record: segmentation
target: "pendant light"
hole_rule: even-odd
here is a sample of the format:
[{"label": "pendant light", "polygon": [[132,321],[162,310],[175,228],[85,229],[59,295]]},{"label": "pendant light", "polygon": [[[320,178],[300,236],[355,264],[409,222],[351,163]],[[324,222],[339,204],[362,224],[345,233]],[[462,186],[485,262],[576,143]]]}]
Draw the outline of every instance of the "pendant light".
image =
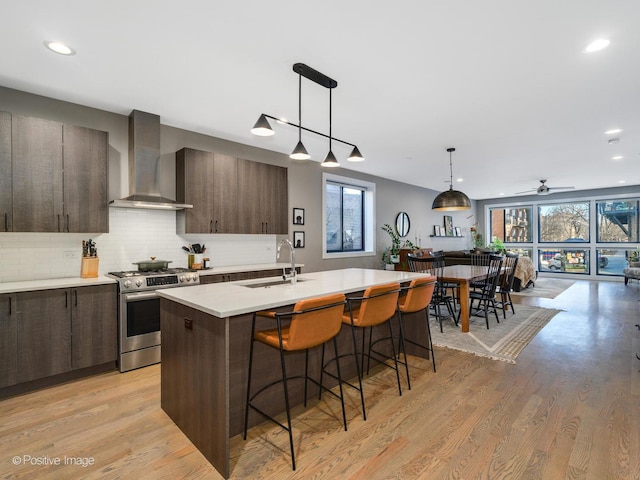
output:
[{"label": "pendant light", "polygon": [[258,136],[272,136],[275,132],[271,128],[269,123],[265,115],[266,114],[261,114],[258,120],[255,124],[253,128],[251,129],[251,133]]},{"label": "pendant light", "polygon": [[455,148],[451,147],[446,149],[450,156],[450,189],[439,194],[434,200],[432,206],[432,210],[447,211],[467,210],[471,208],[471,202],[467,195],[460,191],[453,189],[452,184],[452,154],[455,150]]},{"label": "pendant light", "polygon": [[[352,143],[333,137],[331,130],[331,90],[337,87],[338,82],[322,73],[302,63],[295,63],[292,70],[299,75],[299,124],[295,124],[268,114],[262,113],[250,132],[258,136],[271,136],[275,133],[270,124],[268,119],[272,119],[279,124],[289,125],[298,129],[298,142],[289,157],[295,160],[306,160],[310,158],[309,154],[301,140],[301,130],[329,139],[329,151],[325,159],[320,165],[327,167],[336,167],[340,165],[332,151],[332,142],[335,141],[353,148],[347,160],[350,162],[363,162],[365,159],[356,145]],[[330,95],[330,104],[329,135],[321,132],[304,127],[301,121],[301,80],[302,76],[325,88],[329,89]]]},{"label": "pendant light", "polygon": [[329,89],[330,96],[329,113],[329,151],[323,162],[320,164],[324,167],[338,167],[339,164],[335,156],[332,151],[332,102],[331,89]]},{"label": "pendant light", "polygon": [[299,135],[299,140],[297,144],[292,152],[289,157],[294,160],[307,160],[311,157],[308,152],[304,146],[301,140],[301,133],[302,129],[301,127],[302,123],[301,118],[301,81],[303,75],[299,74],[299,116],[298,121],[300,125],[298,129]]}]

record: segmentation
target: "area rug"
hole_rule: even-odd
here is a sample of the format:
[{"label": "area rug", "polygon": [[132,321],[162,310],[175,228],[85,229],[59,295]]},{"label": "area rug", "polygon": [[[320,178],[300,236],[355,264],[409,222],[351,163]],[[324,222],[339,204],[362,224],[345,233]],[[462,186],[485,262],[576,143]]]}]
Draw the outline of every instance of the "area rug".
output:
[{"label": "area rug", "polygon": [[573,280],[559,279],[545,277],[543,278],[538,278],[535,283],[535,286],[530,286],[519,292],[512,292],[512,295],[528,296],[553,299],[565,291],[575,283]]},{"label": "area rug", "polygon": [[460,327],[456,327],[450,319],[442,321],[444,333],[440,333],[439,324],[432,322],[431,332],[434,345],[462,351],[480,356],[516,364],[516,357],[545,325],[561,310],[543,308],[516,304],[516,314],[508,314],[505,320],[501,315],[499,324],[495,321],[495,316],[490,316],[490,329],[486,328],[484,317],[470,317],[470,333],[462,333]]}]

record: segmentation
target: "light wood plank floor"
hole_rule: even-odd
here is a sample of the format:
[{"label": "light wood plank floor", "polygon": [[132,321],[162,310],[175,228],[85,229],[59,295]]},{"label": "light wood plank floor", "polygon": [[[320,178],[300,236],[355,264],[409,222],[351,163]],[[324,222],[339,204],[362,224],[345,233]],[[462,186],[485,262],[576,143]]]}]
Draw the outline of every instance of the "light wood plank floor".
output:
[{"label": "light wood plank floor", "polygon": [[[640,362],[634,356],[640,349],[639,314],[640,285],[578,281],[556,299],[518,298],[519,302],[566,310],[555,317],[520,354],[516,366],[449,350],[437,349],[438,372],[434,374],[426,361],[411,357],[413,388],[398,397],[393,372],[379,371],[366,382],[368,421],[361,420],[357,392],[348,391],[349,432],[342,430],[338,402],[326,395],[321,402],[294,411],[294,438],[296,443],[298,471],[291,471],[287,433],[268,424],[251,430],[247,442],[236,436],[232,441],[232,478],[449,479],[640,479]],[[160,365],[125,373],[110,373],[0,401],[0,478],[59,479],[216,479],[221,478],[162,411],[159,397]],[[58,459],[62,465],[31,465]],[[93,465],[64,465],[65,461],[87,462]]]}]

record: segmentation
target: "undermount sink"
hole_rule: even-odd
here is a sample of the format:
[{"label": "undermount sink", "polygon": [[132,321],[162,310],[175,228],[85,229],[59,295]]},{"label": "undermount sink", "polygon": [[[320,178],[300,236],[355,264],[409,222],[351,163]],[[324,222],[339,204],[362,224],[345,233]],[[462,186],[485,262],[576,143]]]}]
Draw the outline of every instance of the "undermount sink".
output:
[{"label": "undermount sink", "polygon": [[[284,280],[280,279],[278,280],[273,280],[257,283],[244,284],[242,286],[250,288],[268,288],[274,286],[282,285],[291,284],[291,279]],[[303,282],[307,280],[298,278],[295,283]]]}]

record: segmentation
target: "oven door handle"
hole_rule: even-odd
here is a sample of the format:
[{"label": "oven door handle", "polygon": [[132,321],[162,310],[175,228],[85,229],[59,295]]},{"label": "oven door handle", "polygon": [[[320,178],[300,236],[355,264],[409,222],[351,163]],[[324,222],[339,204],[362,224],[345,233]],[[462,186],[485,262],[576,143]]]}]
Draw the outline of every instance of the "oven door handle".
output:
[{"label": "oven door handle", "polygon": [[129,302],[132,301],[137,301],[156,298],[159,298],[154,290],[149,292],[139,292],[123,294],[125,301]]}]

